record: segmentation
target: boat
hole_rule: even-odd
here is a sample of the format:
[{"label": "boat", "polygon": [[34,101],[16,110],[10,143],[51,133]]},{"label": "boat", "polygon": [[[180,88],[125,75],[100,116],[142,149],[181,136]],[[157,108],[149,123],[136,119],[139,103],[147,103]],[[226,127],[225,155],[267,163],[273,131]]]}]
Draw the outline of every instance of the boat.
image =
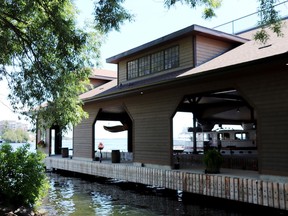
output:
[{"label": "boat", "polygon": [[173,152],[176,153],[182,153],[184,151],[185,147],[186,146],[180,145],[174,145],[173,148]]},{"label": "boat", "polygon": [[240,130],[219,129],[221,130],[206,132],[197,132],[196,135],[197,147],[203,147],[205,150],[205,147],[214,148],[219,149],[222,155],[231,154],[235,154],[239,155],[246,154],[257,154],[256,133],[256,129]]},{"label": "boat", "polygon": [[126,124],[122,124],[124,125],[109,126],[103,126],[104,129],[108,131],[113,133],[120,132],[127,130],[128,130],[128,125]]}]

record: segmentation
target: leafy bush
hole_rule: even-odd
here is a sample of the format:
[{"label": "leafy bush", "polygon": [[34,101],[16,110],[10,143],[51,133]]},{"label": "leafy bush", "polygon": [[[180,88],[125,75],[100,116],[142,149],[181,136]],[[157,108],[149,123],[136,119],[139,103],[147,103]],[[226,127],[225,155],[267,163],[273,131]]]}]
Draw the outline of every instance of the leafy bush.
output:
[{"label": "leafy bush", "polygon": [[220,152],[219,152],[215,149],[209,149],[204,155],[204,164],[206,165],[206,169],[205,172],[208,173],[219,173],[220,171],[221,166],[223,162],[223,157]]},{"label": "leafy bush", "polygon": [[26,144],[18,148],[14,151],[10,144],[6,143],[0,146],[0,186],[1,184],[0,193],[1,197],[4,198],[4,202],[8,204],[20,205],[27,206],[34,206],[45,195],[48,189],[48,182],[47,178],[45,174],[45,170],[43,160],[45,156],[43,153],[38,152],[34,153],[29,151],[29,144]]}]

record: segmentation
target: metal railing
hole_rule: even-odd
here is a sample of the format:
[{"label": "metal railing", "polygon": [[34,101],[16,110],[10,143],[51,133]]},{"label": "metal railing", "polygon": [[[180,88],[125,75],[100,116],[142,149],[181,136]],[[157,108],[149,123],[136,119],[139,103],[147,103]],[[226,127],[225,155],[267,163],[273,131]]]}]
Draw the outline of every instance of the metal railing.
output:
[{"label": "metal railing", "polygon": [[[236,34],[244,31],[250,29],[256,28],[259,24],[259,19],[260,19],[259,15],[259,11],[247,15],[236,19],[225,23],[214,27],[213,29],[232,34]],[[287,6],[288,1],[287,0],[280,3],[274,5],[275,8],[278,12],[280,17],[285,18],[283,17],[287,17],[288,5]]]}]

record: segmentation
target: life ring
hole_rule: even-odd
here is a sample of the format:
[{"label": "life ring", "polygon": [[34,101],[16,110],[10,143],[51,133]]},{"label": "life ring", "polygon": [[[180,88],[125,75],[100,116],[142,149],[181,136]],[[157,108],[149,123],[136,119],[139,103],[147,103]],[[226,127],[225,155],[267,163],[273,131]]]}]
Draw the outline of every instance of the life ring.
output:
[{"label": "life ring", "polygon": [[98,146],[98,149],[101,150],[105,147],[104,146],[102,142],[100,142]]}]

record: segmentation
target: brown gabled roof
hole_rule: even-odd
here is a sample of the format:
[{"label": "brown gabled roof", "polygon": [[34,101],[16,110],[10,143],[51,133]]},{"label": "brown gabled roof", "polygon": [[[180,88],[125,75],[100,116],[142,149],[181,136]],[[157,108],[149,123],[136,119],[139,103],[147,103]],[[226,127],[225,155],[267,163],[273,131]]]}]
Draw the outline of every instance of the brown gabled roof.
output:
[{"label": "brown gabled roof", "polygon": [[111,81],[104,84],[89,91],[84,93],[79,96],[81,100],[85,100],[84,101],[89,99],[95,96],[107,91],[108,90],[109,90],[114,87],[117,86],[117,79],[115,79]]},{"label": "brown gabled roof", "polygon": [[91,79],[95,79],[108,80],[112,80],[117,79],[117,72],[115,71],[103,69],[99,69],[93,68],[92,70],[92,74],[88,77]]},{"label": "brown gabled roof", "polygon": [[[284,25],[282,31],[285,37],[277,37],[274,33],[270,33],[270,39],[266,45],[261,44],[252,40],[245,43],[195,68],[183,70],[176,71],[169,74],[165,74],[153,77],[148,77],[140,81],[117,86],[117,82],[111,83],[107,89],[105,88],[100,91],[101,86],[98,88],[89,92],[87,92],[87,96],[83,97],[84,101],[91,101],[99,99],[103,97],[115,96],[119,95],[126,94],[131,91],[136,91],[141,88],[152,88],[160,84],[170,84],[174,82],[180,81],[187,78],[191,79],[195,75],[199,76],[200,75],[204,76],[208,73],[215,72],[214,70],[220,71],[219,70],[231,67],[239,67],[244,64],[248,63],[252,63],[258,60],[265,59],[282,54],[288,53],[288,27]],[[287,61],[288,64],[288,58]]]},{"label": "brown gabled roof", "polygon": [[[231,66],[234,66],[245,63],[281,54],[288,52],[288,27],[284,25],[282,28],[282,31],[284,35],[283,37],[275,35],[275,33],[269,32],[270,38],[266,44],[264,45],[259,42],[252,40],[229,51],[215,58],[210,61],[188,71],[178,76],[179,77],[189,76],[190,75],[197,74],[216,69],[219,69]],[[288,63],[288,58],[287,61]]]}]

